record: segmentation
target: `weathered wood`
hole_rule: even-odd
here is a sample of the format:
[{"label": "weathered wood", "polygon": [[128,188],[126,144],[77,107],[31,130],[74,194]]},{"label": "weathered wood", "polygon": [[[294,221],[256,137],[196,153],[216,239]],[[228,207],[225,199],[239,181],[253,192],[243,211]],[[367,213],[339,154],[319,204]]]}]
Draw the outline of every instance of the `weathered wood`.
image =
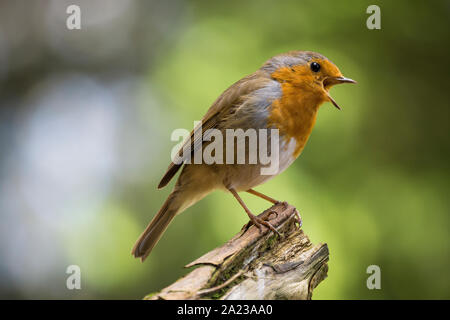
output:
[{"label": "weathered wood", "polygon": [[311,299],[313,289],[327,276],[329,254],[327,244],[312,245],[309,239],[300,228],[297,209],[285,203],[280,203],[258,215],[269,220],[271,224],[282,234],[281,238],[263,227],[262,232],[253,225],[246,230],[245,226],[241,231],[225,244],[209,252],[185,267],[196,267],[193,271],[158,293],[149,295],[144,299],[292,299]]}]

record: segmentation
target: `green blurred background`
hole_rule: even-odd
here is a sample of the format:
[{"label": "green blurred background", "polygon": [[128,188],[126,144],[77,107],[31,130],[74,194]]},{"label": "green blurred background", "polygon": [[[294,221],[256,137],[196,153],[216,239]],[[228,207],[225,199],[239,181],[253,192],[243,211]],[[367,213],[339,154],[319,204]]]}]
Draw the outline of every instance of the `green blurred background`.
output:
[{"label": "green blurred background", "polygon": [[[199,120],[216,97],[232,83],[257,69],[271,56],[290,50],[314,50],[330,58],[346,76],[358,80],[358,85],[332,88],[332,95],[344,109],[340,113],[328,103],[321,107],[315,129],[301,157],[287,171],[256,190],[295,205],[303,217],[303,228],[314,243],[326,242],[330,248],[329,277],[314,291],[314,299],[450,299],[449,202],[449,36],[450,1],[149,1],[6,1],[0,3],[0,298],[43,298],[84,299],[111,298],[139,299],[168,285],[187,272],[182,266],[231,238],[248,219],[232,196],[220,192],[212,194],[176,218],[144,265],[129,254],[133,243],[164,201],[174,183],[162,190],[155,189],[170,160],[171,132],[177,128],[191,129],[195,120]],[[67,290],[65,270],[70,264],[81,267],[82,290]],[[381,30],[366,29],[366,8],[373,3],[381,7]],[[381,290],[366,289],[366,268],[373,263],[381,267]],[[67,5],[78,4],[81,8],[81,30],[66,29]],[[243,198],[255,213],[269,207],[265,201],[243,194]]]}]

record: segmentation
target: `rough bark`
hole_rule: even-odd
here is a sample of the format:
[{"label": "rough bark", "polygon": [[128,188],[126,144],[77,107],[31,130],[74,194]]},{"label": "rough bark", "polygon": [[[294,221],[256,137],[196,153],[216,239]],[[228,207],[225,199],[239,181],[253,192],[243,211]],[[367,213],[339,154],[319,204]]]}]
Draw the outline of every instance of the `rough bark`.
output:
[{"label": "rough bark", "polygon": [[313,290],[327,275],[329,254],[327,244],[321,244],[313,245],[305,234],[300,228],[297,210],[293,207],[285,203],[280,203],[265,211],[259,215],[270,220],[271,224],[282,234],[281,238],[265,228],[260,232],[256,226],[245,227],[229,241],[223,245],[209,252],[185,267],[197,267],[185,276],[169,286],[157,293],[146,296],[145,299],[243,299],[311,299]]}]

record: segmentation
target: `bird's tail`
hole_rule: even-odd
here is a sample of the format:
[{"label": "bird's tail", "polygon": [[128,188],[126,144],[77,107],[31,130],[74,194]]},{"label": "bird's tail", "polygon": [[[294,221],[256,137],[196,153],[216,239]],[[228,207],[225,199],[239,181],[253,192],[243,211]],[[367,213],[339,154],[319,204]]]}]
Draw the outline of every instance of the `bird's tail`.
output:
[{"label": "bird's tail", "polygon": [[132,250],[132,254],[136,258],[140,258],[142,262],[147,258],[153,248],[159,240],[166,229],[177,213],[183,209],[183,202],[178,192],[173,191],[169,196],[159,211],[151,221],[144,231],[139,237]]}]

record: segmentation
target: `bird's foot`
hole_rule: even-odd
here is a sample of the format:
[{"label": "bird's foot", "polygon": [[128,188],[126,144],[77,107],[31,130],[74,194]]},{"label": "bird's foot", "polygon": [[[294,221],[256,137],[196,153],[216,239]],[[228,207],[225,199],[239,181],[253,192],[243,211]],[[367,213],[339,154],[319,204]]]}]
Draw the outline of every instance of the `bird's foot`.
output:
[{"label": "bird's foot", "polygon": [[[265,221],[269,221],[278,217],[278,212],[272,209],[268,209],[264,211],[258,218],[263,220]],[[245,233],[248,229],[250,227],[255,224],[254,223],[252,220],[248,220],[250,221],[245,225],[243,227],[241,230]]]},{"label": "bird's foot", "polygon": [[283,206],[283,210],[286,210],[288,208],[289,204],[285,201],[278,201],[274,204],[277,205],[282,204]]},{"label": "bird's foot", "polygon": [[[264,226],[275,233],[280,237],[281,237],[281,235],[271,223],[267,221],[268,217],[268,216],[264,219],[254,215],[249,217],[252,219],[248,222],[252,224],[249,225],[256,225],[254,226],[258,227],[259,231],[262,232],[262,227]],[[271,213],[274,212],[273,210],[269,212]],[[279,214],[275,212],[275,214],[276,214],[278,215]]]}]

